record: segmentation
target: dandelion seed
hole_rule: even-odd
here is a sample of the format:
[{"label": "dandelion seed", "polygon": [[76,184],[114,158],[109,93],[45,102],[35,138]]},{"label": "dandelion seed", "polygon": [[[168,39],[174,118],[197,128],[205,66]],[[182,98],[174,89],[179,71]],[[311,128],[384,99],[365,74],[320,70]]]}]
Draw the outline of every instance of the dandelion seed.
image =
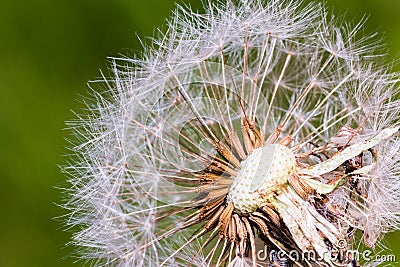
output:
[{"label": "dandelion seed", "polygon": [[[358,266],[355,258],[336,256],[345,253],[362,243],[373,249],[387,232],[398,230],[400,222],[400,144],[399,129],[400,101],[395,99],[399,92],[398,74],[388,74],[374,56],[374,45],[368,44],[368,38],[358,38],[359,25],[352,28],[327,17],[324,6],[314,3],[306,5],[294,1],[274,0],[264,3],[260,0],[249,1],[209,4],[206,12],[201,15],[180,7],[169,23],[169,32],[154,41],[154,47],[147,48],[143,59],[117,58],[113,64],[114,78],[105,78],[100,83],[108,86],[105,95],[95,93],[96,100],[91,114],[71,123],[79,140],[73,151],[79,158],[65,168],[71,178],[70,200],[66,206],[72,211],[68,225],[81,227],[73,238],[74,244],[82,248],[82,257],[102,266]],[[274,252],[262,261],[257,255],[265,246]],[[315,258],[296,257],[306,252],[315,252]]]}]

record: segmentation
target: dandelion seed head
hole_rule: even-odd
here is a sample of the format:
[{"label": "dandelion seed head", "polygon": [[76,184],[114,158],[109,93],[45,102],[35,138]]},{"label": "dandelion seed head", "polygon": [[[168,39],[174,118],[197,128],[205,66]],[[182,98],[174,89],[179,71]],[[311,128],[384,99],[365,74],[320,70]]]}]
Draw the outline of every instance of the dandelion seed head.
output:
[{"label": "dandelion seed head", "polygon": [[[380,46],[359,34],[363,22],[352,26],[329,16],[323,4],[284,0],[205,3],[205,12],[200,14],[179,6],[168,23],[168,30],[152,40],[152,46],[145,47],[141,58],[113,58],[111,68],[112,76],[90,83],[93,99],[87,102],[88,112],[67,123],[74,133],[71,150],[74,158],[64,169],[70,178],[69,199],[65,206],[71,212],[66,225],[77,229],[71,242],[79,248],[81,257],[97,266],[257,266],[265,263],[257,260],[256,251],[264,246],[286,252],[285,262],[305,264],[289,257],[289,251],[314,250],[321,256],[338,248],[337,243],[343,239],[348,245],[359,242],[375,247],[385,234],[400,229],[400,138],[397,132],[400,125],[399,75],[388,70],[374,53]],[[322,262],[311,262],[317,266],[332,266],[334,258],[322,256]],[[353,229],[360,232],[362,239],[353,234]]]}]

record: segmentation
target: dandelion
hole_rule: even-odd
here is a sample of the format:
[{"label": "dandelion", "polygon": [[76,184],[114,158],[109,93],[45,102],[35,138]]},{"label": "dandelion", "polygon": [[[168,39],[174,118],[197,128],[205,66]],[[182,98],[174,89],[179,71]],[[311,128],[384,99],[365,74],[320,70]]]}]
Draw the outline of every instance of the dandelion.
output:
[{"label": "dandelion", "polygon": [[[347,252],[363,244],[372,249],[378,245],[387,232],[398,230],[400,222],[400,125],[399,79],[397,74],[389,74],[376,52],[378,45],[368,37],[358,36],[362,22],[352,27],[328,16],[323,5],[315,3],[306,5],[297,1],[273,0],[266,3],[260,0],[217,3],[206,2],[206,13],[198,14],[180,7],[169,22],[169,30],[145,49],[142,59],[116,58],[112,60],[112,76],[93,83],[107,88],[101,93],[94,91],[95,101],[88,104],[90,113],[70,122],[78,141],[73,148],[75,159],[65,169],[70,178],[69,200],[66,206],[71,211],[67,225],[80,227],[73,237],[73,244],[80,247],[81,257],[100,266],[358,266],[361,260],[347,256]],[[271,252],[264,260],[258,256],[265,246]],[[299,257],[306,253],[314,253],[314,257]]]}]

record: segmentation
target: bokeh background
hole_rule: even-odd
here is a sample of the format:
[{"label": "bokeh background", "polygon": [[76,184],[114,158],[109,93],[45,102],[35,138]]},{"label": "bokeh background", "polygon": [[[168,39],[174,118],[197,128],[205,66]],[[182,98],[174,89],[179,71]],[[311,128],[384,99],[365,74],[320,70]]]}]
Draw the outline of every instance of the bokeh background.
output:
[{"label": "bokeh background", "polygon": [[[140,51],[141,47],[136,35],[142,38],[152,35],[156,26],[162,26],[174,7],[174,0],[41,0],[32,1],[15,0],[1,1],[0,10],[0,204],[0,266],[6,267],[23,266],[83,266],[82,262],[74,263],[74,259],[66,256],[71,252],[71,248],[64,245],[69,239],[70,233],[64,231],[61,222],[53,219],[63,214],[63,210],[54,203],[61,203],[61,193],[56,187],[65,186],[65,177],[60,173],[58,165],[63,164],[64,159],[67,132],[63,130],[65,121],[74,118],[72,110],[79,111],[83,106],[79,101],[86,93],[86,81],[99,77],[99,69],[107,71],[107,56],[130,55]],[[400,59],[400,0],[326,0],[327,4],[335,14],[340,15],[346,12],[348,20],[359,19],[365,14],[370,15],[364,32],[370,33],[376,30],[383,32],[390,47],[390,55],[395,59]],[[400,233],[390,235],[384,243],[390,245],[400,262]],[[189,4],[195,9],[201,9],[200,0],[180,1]]]}]

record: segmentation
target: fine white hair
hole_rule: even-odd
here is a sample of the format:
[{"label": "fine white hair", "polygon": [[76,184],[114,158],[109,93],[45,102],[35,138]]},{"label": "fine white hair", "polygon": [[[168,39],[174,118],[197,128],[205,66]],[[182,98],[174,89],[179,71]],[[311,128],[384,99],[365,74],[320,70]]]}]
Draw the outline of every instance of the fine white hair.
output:
[{"label": "fine white hair", "polygon": [[[361,23],[351,26],[327,14],[325,6],[314,2],[307,4],[293,0],[253,0],[229,1],[214,3],[204,1],[205,13],[196,13],[188,8],[178,7],[169,21],[167,31],[152,39],[152,45],[144,47],[144,53],[138,58],[125,57],[112,59],[110,76],[90,83],[93,97],[86,101],[88,109],[67,124],[73,132],[71,140],[71,160],[63,169],[69,177],[68,200],[65,206],[69,211],[67,226],[75,230],[71,243],[79,248],[79,256],[97,266],[159,266],[163,261],[166,266],[187,266],[202,245],[200,241],[193,243],[174,257],[169,256],[197,231],[189,228],[179,231],[182,238],[170,237],[160,240],[155,232],[173,223],[179,226],[179,215],[173,213],[167,218],[171,223],[158,224],[156,213],[168,210],[170,202],[180,205],[191,197],[181,190],[180,195],[172,192],[177,189],[165,181],[163,172],[178,166],[181,170],[196,171],[203,167],[196,160],[183,157],[174,130],[183,128],[196,117],[202,117],[206,126],[234,123],[241,117],[238,111],[240,103],[234,96],[242,94],[247,107],[265,135],[274,133],[284,120],[283,134],[293,132],[293,143],[307,147],[311,142],[323,145],[331,140],[342,126],[346,125],[359,130],[360,140],[386,128],[400,126],[399,74],[389,72],[389,68],[376,53],[379,44],[360,34]],[[372,172],[360,178],[365,200],[355,202],[340,190],[330,196],[330,202],[349,207],[350,214],[363,232],[365,243],[372,247],[388,232],[400,229],[400,136],[394,136],[376,146],[377,164]],[[252,266],[251,260],[235,257],[228,266]],[[218,88],[222,96],[207,94],[202,89],[204,82]],[[207,258],[196,255],[194,266],[207,266]],[[185,103],[178,114],[176,106],[177,102]],[[214,149],[203,145],[202,150]]]}]

